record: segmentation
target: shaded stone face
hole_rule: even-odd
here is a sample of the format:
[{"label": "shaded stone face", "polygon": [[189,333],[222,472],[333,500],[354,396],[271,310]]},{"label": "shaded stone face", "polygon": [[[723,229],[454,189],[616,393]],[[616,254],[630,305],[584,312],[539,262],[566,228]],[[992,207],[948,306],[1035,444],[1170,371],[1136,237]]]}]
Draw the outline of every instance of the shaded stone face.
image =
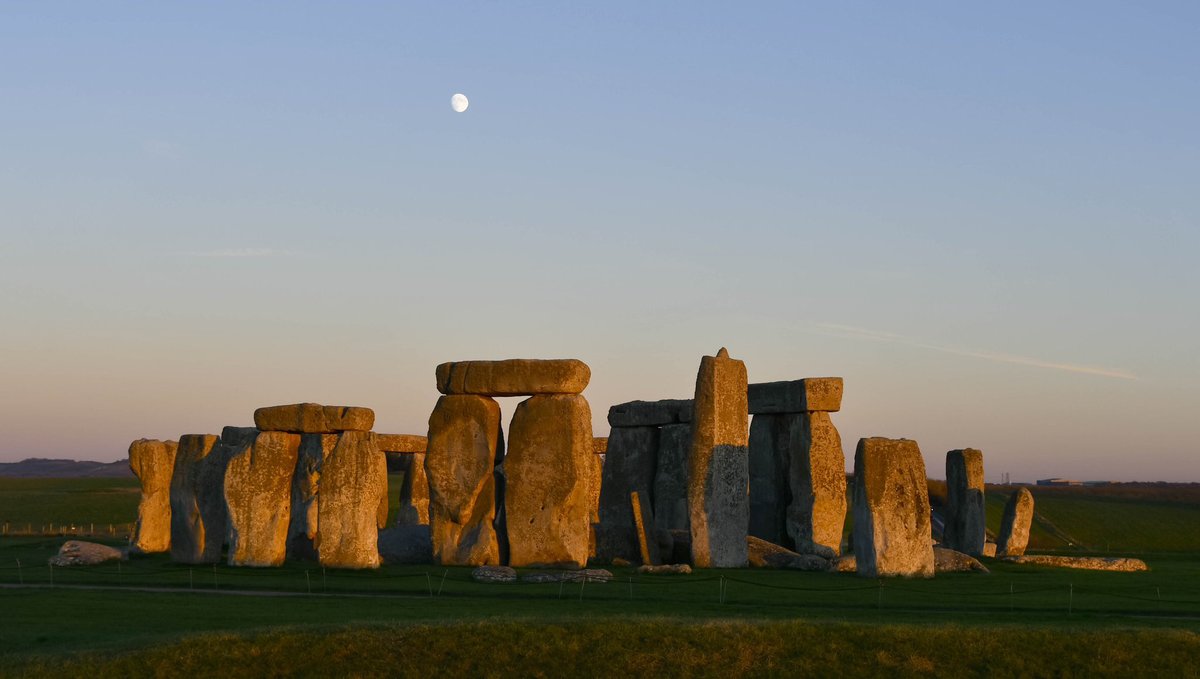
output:
[{"label": "shaded stone face", "polygon": [[325,459],[333,452],[338,440],[338,434],[302,434],[291,486],[291,518],[289,527],[287,552],[290,558],[314,560],[318,557],[315,544],[319,526],[319,510],[321,477]]},{"label": "shaded stone face", "polygon": [[423,452],[404,456],[405,460],[403,469],[404,477],[399,493],[399,503],[396,522],[396,526],[429,525],[429,485],[425,470],[425,456]]},{"label": "shaded stone face", "polygon": [[656,426],[691,422],[693,403],[691,399],[676,400],[642,401],[633,401],[612,406],[609,410],[608,420],[611,427],[633,427]]},{"label": "shaded stone face", "polygon": [[379,527],[378,510],[381,499],[387,500],[387,474],[385,454],[378,447],[373,432],[348,431],[338,435],[333,451],[324,458],[319,484],[318,529],[314,543],[322,566],[338,568],[376,568],[381,564],[377,544]]},{"label": "shaded stone face", "polygon": [[924,462],[916,442],[905,439],[865,438],[860,440],[856,451],[854,473],[854,521],[853,542],[858,575],[868,577],[897,576],[933,577],[935,571],[928,491]]},{"label": "shaded stone face", "polygon": [[228,564],[235,566],[279,566],[285,561],[291,510],[291,487],[301,441],[301,435],[275,431],[263,431],[258,434],[252,443],[245,443],[231,455],[225,473],[224,491],[229,523],[229,543]]},{"label": "shaded stone face", "polygon": [[375,414],[370,408],[347,406],[328,406],[312,403],[304,403],[258,408],[254,414],[255,425],[261,431],[278,431],[294,433],[306,433],[327,434],[345,431],[370,431],[374,424]]},{"label": "shaded stone face", "polygon": [[504,500],[510,565],[520,567],[527,566],[581,568],[587,564],[589,546],[589,524],[595,458],[591,422],[591,411],[585,397],[577,395],[533,396],[518,405],[512,420],[504,466],[506,489]]},{"label": "shaded stone face", "polygon": [[986,539],[983,454],[975,449],[949,450],[946,459],[947,501],[943,534],[943,542],[947,548],[975,557],[982,556]]},{"label": "shaded stone face", "polygon": [[791,427],[798,416],[785,414],[762,414],[753,416],[749,432],[749,497],[750,507],[749,534],[777,545],[790,548],[793,542],[787,531],[788,508],[792,501],[789,474],[791,458]]},{"label": "shaded stone face", "polygon": [[747,373],[743,361],[730,358],[723,348],[716,357],[703,357],[697,377],[688,481],[689,513],[693,564],[699,567],[744,567],[747,562],[747,534],[749,518],[748,479]]},{"label": "shaded stone face", "polygon": [[791,504],[787,508],[787,530],[797,552],[814,554],[831,559],[840,554],[847,507],[845,461],[840,435],[827,412],[813,412],[794,415],[788,434],[791,441],[789,470]]},{"label": "shaded stone face", "polygon": [[658,544],[650,533],[653,525],[653,516],[648,506],[643,504],[638,492],[631,492],[630,497],[631,509],[634,517],[635,525],[635,532],[638,543],[641,563],[645,565],[656,565],[662,563],[659,554]]},{"label": "shaded stone face", "polygon": [[1009,498],[1006,504],[1002,518],[1001,527],[997,542],[996,553],[997,557],[1011,557],[1023,555],[1028,545],[1030,530],[1034,512],[1034,499],[1032,494],[1027,488],[1018,488]]},{"label": "shaded stone face", "polygon": [[227,520],[223,494],[223,480],[227,457],[216,435],[185,435],[180,437],[175,461],[170,493],[171,509],[171,557],[173,561],[192,564],[215,563],[220,560]]},{"label": "shaded stone face", "polygon": [[690,525],[687,486],[688,460],[691,450],[691,423],[665,425],[660,428],[657,461],[653,489],[654,527],[661,530],[688,530]]},{"label": "shaded stone face", "polygon": [[608,450],[604,459],[598,511],[599,525],[597,529],[597,556],[604,561],[619,558],[632,561],[638,558],[638,552],[632,511],[629,502],[629,493],[638,492],[642,498],[651,498],[655,476],[659,431],[656,427],[635,427],[631,428],[614,428],[610,431]]},{"label": "shaded stone face", "polygon": [[577,394],[583,391],[590,380],[590,369],[584,362],[574,359],[511,359],[496,361],[467,361],[444,363],[436,367],[437,389],[443,394],[470,394],[484,396],[518,396],[548,394]]},{"label": "shaded stone face", "polygon": [[752,384],[748,385],[748,411],[752,414],[779,414],[809,412],[837,412],[840,408],[843,390],[843,380],[839,377],[826,377],[822,378],[806,378],[799,380]]},{"label": "shaded stone face", "polygon": [[490,398],[472,395],[449,395],[439,399],[430,417],[425,469],[429,484],[429,516],[435,562],[445,565],[497,565],[501,559],[495,526],[496,489],[494,470],[497,460],[503,458],[499,404]]},{"label": "shaded stone face", "polygon": [[138,515],[132,547],[134,551],[145,553],[167,552],[170,548],[171,536],[171,514],[170,493],[177,449],[177,442],[146,439],[140,439],[131,443],[129,450],[129,466],[141,483],[141,495],[138,508]]},{"label": "shaded stone face", "polygon": [[427,436],[404,434],[376,434],[376,438],[379,449],[386,453],[424,454],[427,447]]}]

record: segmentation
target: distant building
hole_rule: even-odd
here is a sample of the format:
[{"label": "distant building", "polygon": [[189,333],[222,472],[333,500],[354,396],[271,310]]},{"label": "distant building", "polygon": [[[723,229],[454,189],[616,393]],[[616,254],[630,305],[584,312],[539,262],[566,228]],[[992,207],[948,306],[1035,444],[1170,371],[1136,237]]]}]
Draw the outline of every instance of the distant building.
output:
[{"label": "distant building", "polygon": [[1037,486],[1084,486],[1084,481],[1061,478],[1050,478],[1048,479],[1041,479],[1036,481]]}]

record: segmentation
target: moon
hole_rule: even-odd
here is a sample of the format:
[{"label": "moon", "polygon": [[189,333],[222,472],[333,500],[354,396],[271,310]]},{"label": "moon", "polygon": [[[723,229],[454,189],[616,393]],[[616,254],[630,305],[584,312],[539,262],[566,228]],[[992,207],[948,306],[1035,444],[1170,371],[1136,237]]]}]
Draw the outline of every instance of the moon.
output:
[{"label": "moon", "polygon": [[461,113],[466,111],[469,105],[468,98],[463,94],[457,93],[452,96],[450,101],[452,109],[457,113]]}]

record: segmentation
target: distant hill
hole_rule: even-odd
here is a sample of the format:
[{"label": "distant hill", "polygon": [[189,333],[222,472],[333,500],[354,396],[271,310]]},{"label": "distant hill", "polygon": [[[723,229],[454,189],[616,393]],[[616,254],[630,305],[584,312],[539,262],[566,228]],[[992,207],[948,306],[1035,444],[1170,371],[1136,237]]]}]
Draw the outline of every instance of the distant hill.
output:
[{"label": "distant hill", "polygon": [[14,463],[0,463],[0,477],[21,478],[120,478],[133,476],[127,461],[123,460],[109,463],[90,461],[80,461],[61,459],[30,458]]}]

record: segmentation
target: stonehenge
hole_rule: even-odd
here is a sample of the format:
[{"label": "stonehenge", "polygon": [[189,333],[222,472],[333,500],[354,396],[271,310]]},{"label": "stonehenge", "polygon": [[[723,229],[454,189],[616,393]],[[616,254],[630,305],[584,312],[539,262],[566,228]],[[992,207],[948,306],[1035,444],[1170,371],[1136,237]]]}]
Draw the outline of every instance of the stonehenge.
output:
[{"label": "stonehenge", "polygon": [[220,560],[225,538],[227,516],[220,483],[224,476],[227,459],[219,437],[214,435],[184,435],[179,438],[170,490],[171,520],[170,554],[173,561],[192,564],[215,563]]},{"label": "stonehenge", "polygon": [[148,439],[140,439],[131,443],[128,453],[130,468],[140,481],[141,494],[137,512],[137,520],[132,541],[132,550],[143,553],[156,553],[169,551],[171,541],[171,513],[170,492],[178,445],[176,441],[164,441]]},{"label": "stonehenge", "polygon": [[[332,451],[323,459],[317,497],[317,527],[314,543],[320,564],[325,567],[344,568],[375,568],[381,563],[377,543],[379,530],[386,527],[387,470],[385,456],[378,448],[375,435],[368,431],[345,431],[338,435]],[[382,500],[384,509],[381,517],[378,509]]]},{"label": "stonehenge", "polygon": [[1000,557],[1016,557],[1024,555],[1029,539],[1034,510],[1034,499],[1031,492],[1025,488],[1019,488],[1010,495],[1003,512],[1000,531],[997,541],[995,556]]},{"label": "stonehenge", "polygon": [[924,461],[916,441],[905,439],[865,438],[859,441],[855,454],[854,471],[854,517],[853,544],[857,571],[860,576],[875,578],[885,576],[933,577],[936,570],[932,541],[930,507]]},{"label": "stonehenge", "polygon": [[229,547],[227,560],[230,566],[279,566],[285,561],[292,502],[292,476],[297,463],[301,439],[299,434],[275,431],[262,431],[250,442],[244,442],[230,457],[224,479],[224,496],[228,514]]},{"label": "stonehenge", "polygon": [[947,503],[944,520],[943,541],[945,547],[975,557],[982,556],[986,539],[983,454],[978,450],[969,448],[949,451],[946,456]]}]

